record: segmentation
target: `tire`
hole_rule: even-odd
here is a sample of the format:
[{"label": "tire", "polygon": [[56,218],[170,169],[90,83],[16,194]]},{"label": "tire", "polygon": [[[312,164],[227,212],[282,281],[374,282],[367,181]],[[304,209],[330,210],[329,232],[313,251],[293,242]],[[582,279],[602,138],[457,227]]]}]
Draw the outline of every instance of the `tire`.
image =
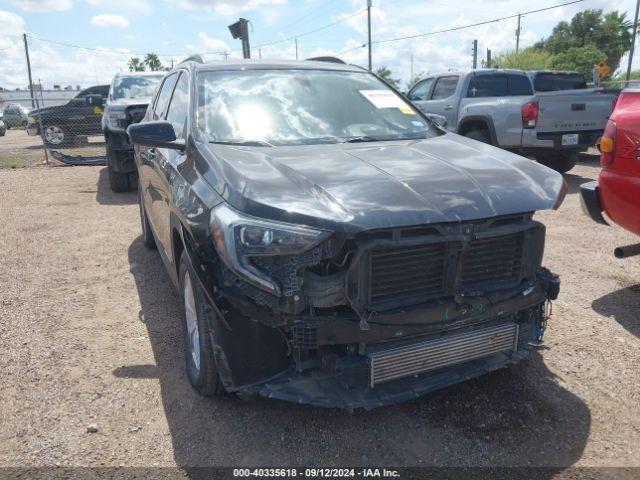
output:
[{"label": "tire", "polygon": [[580,154],[571,152],[572,153],[561,153],[536,155],[536,161],[541,164],[546,166],[562,174],[566,173],[572,169],[577,163]]},{"label": "tire", "polygon": [[44,131],[43,135],[45,144],[49,147],[60,147],[68,144],[70,140],[69,136],[63,127],[58,124],[48,124],[43,127]]},{"label": "tire", "polygon": [[184,332],[184,345],[187,376],[192,387],[202,396],[218,396],[223,394],[225,390],[219,377],[210,336],[210,326],[214,325],[215,315],[214,310],[210,307],[187,258],[187,253],[183,252],[180,259],[179,278],[180,293],[183,303],[182,313]]},{"label": "tire", "polygon": [[126,192],[129,191],[129,177],[127,173],[120,173],[114,171],[111,165],[108,165],[108,172],[110,187],[113,192],[116,193]]},{"label": "tire", "polygon": [[126,192],[130,190],[129,174],[127,173],[115,172],[113,165],[117,162],[115,157],[117,154],[113,148],[112,141],[106,136],[106,149],[108,173],[111,190],[116,193]]},{"label": "tire", "polygon": [[475,130],[472,130],[466,133],[464,136],[471,139],[484,143],[488,144],[492,144],[491,137],[488,129],[479,129]]},{"label": "tire", "polygon": [[140,190],[138,195],[139,201],[140,217],[141,221],[142,237],[143,244],[150,249],[156,249],[157,247],[154,235],[149,222],[144,204],[142,195],[142,191]]}]

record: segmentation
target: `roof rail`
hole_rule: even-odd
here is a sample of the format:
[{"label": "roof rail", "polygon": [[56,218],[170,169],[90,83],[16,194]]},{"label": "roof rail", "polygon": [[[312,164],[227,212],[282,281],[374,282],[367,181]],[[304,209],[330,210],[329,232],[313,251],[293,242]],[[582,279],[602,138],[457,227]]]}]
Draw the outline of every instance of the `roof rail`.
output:
[{"label": "roof rail", "polygon": [[306,61],[316,61],[334,63],[342,64],[346,64],[347,63],[337,57],[329,56],[321,56],[319,57],[315,57],[306,59]]},{"label": "roof rail", "polygon": [[194,61],[194,62],[203,64],[205,61],[203,55],[199,54],[194,54],[182,60],[179,64],[185,63],[189,61]]}]

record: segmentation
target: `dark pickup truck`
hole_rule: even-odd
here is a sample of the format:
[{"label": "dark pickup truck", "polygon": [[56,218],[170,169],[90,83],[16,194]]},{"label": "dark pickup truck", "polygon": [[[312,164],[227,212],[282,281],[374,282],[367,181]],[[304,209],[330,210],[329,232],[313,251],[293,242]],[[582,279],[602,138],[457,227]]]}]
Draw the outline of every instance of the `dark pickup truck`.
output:
[{"label": "dark pickup truck", "polygon": [[79,136],[102,135],[101,125],[102,111],[101,105],[88,103],[87,98],[99,96],[105,100],[109,91],[109,85],[97,85],[83,90],[65,104],[37,109],[30,112],[27,123],[27,133],[33,136],[42,134],[45,144],[50,147],[62,147],[73,143],[74,138]]}]

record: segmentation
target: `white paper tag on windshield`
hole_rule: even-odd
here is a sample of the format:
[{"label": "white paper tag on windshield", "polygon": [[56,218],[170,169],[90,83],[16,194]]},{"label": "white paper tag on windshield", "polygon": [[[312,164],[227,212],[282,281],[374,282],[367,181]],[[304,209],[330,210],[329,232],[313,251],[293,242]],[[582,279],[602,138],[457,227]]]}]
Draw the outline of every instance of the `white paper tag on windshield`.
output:
[{"label": "white paper tag on windshield", "polygon": [[407,104],[393,92],[389,90],[360,90],[360,93],[378,109],[385,108],[398,108],[402,110],[407,109]]}]

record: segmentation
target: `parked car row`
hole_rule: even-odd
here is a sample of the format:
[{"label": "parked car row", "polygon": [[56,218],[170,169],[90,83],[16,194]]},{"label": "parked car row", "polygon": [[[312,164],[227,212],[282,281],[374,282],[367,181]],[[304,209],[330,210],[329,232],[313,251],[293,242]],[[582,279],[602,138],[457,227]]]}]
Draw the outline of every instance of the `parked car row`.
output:
[{"label": "parked car row", "polygon": [[[546,228],[532,218],[536,211],[559,208],[568,189],[560,173],[573,167],[577,152],[599,141],[604,166],[599,185],[582,186],[585,208],[599,222],[603,212],[626,227],[638,232],[637,197],[638,157],[639,133],[629,123],[638,92],[623,92],[610,121],[615,92],[587,88],[573,73],[491,70],[435,75],[417,83],[405,97],[367,70],[339,62],[206,61],[195,55],[164,74],[123,74],[115,77],[107,93],[82,92],[79,96],[93,120],[102,112],[100,131],[105,135],[111,189],[128,190],[137,174],[142,243],[157,250],[182,301],[186,371],[190,383],[201,395],[252,394],[317,405],[367,409],[407,400],[521,361],[543,337],[548,319],[548,303],[558,297],[561,280],[542,265]],[[63,141],[46,128],[65,125],[51,110],[41,109],[29,118],[30,132],[43,124],[45,140]],[[626,181],[630,190],[619,193]]]}]

